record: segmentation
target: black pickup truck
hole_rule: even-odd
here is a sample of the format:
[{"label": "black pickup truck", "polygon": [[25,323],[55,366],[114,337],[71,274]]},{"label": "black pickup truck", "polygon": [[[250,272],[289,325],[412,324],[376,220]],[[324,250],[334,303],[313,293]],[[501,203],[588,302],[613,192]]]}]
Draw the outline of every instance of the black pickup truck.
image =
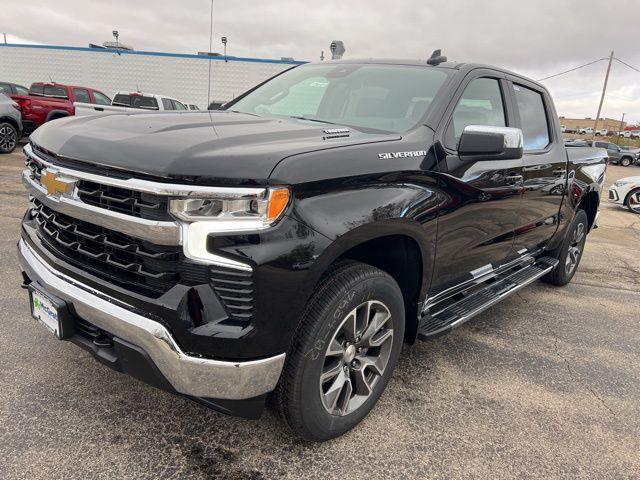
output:
[{"label": "black pickup truck", "polygon": [[285,71],[241,96],[220,111],[72,117],[43,125],[30,137],[23,179],[32,203],[23,221],[18,251],[33,316],[60,338],[76,343],[113,368],[226,413],[255,419],[269,403],[298,436],[321,441],[340,435],[359,423],[377,402],[396,366],[402,345],[442,335],[538,278],[559,286],[570,282],[580,261],[587,234],[595,227],[606,165],[606,151],[593,148],[565,149],[552,100],[543,86],[514,73],[488,66],[451,63],[436,54],[427,61],[343,61],[304,65]]}]

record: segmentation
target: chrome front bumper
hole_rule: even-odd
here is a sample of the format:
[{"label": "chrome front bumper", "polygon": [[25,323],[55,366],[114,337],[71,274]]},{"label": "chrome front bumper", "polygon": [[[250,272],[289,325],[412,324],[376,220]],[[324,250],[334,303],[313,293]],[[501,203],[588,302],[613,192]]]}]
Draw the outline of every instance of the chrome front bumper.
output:
[{"label": "chrome front bumper", "polygon": [[106,331],[143,349],[149,356],[170,384],[180,393],[196,397],[235,400],[248,399],[272,391],[278,382],[285,360],[285,353],[268,358],[254,361],[234,362],[222,361],[191,356],[183,352],[169,331],[159,323],[136,313],[116,299],[107,296],[51,268],[22,238],[18,244],[19,259],[23,270],[31,280],[41,285],[45,290],[71,304],[79,316]]}]

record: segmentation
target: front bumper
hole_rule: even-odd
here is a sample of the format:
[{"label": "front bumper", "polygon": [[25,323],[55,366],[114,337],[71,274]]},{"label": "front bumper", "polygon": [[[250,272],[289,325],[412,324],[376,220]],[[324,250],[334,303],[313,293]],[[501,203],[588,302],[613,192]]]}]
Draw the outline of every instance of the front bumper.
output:
[{"label": "front bumper", "polygon": [[67,302],[79,317],[88,321],[97,327],[139,348],[146,354],[175,391],[191,397],[230,400],[241,400],[254,398],[273,390],[278,382],[285,360],[284,353],[272,357],[249,361],[223,361],[193,356],[183,352],[170,332],[161,324],[136,313],[125,304],[73,279],[49,266],[22,238],[18,244],[19,259],[24,273],[32,282],[36,282],[48,292]]}]

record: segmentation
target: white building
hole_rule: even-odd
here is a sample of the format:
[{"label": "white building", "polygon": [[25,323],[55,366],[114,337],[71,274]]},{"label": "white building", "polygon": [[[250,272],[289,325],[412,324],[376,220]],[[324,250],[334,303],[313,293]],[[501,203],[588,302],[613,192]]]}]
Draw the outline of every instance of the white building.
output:
[{"label": "white building", "polygon": [[196,104],[202,109],[207,107],[209,61],[211,64],[211,101],[227,101],[277,73],[303,62],[284,60],[231,57],[214,56],[138,51],[122,51],[77,47],[41,45],[0,44],[0,81],[14,82],[29,87],[33,82],[52,80],[59,83],[91,87],[111,96],[117,91],[140,91],[166,95],[188,103]]}]

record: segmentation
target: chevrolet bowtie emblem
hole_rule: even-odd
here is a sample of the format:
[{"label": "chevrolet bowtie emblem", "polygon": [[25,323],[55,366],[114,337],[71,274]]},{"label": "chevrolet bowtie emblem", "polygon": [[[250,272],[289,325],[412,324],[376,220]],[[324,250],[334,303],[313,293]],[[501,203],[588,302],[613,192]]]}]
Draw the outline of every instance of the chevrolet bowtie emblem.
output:
[{"label": "chevrolet bowtie emblem", "polygon": [[48,195],[57,197],[67,193],[70,193],[75,183],[75,179],[66,178],[58,176],[57,172],[47,169],[45,169],[42,174],[40,179],[41,183],[46,189]]}]

